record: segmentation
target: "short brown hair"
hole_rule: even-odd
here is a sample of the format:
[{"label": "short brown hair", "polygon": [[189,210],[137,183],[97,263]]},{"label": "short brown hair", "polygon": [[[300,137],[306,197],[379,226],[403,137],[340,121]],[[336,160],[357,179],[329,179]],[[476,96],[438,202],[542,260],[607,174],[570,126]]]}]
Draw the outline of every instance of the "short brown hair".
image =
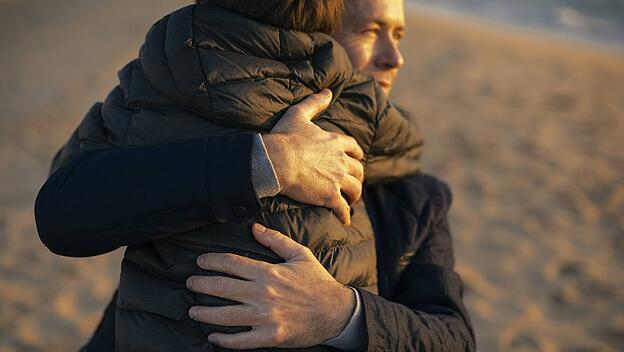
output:
[{"label": "short brown hair", "polygon": [[330,34],[334,32],[342,18],[344,7],[343,0],[196,0],[196,4],[208,4],[218,6],[238,13],[251,19],[281,28],[304,32],[321,32]]}]

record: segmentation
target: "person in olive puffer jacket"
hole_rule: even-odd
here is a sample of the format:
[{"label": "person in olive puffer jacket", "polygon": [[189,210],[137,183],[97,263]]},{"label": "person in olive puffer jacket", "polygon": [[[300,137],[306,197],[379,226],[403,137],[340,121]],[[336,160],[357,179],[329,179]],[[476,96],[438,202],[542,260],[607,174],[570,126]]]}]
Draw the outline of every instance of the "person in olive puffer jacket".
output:
[{"label": "person in olive puffer jacket", "polygon": [[[168,15],[152,27],[141,50],[139,59],[128,64],[120,73],[120,85],[114,89],[104,103],[93,107],[75,134],[75,148],[66,148],[58,161],[59,166],[71,161],[78,153],[120,147],[162,144],[180,140],[250,131],[269,132],[288,107],[325,88],[331,89],[334,97],[333,105],[314,121],[325,130],[353,136],[365,152],[365,174],[370,185],[418,173],[422,141],[419,132],[390,105],[385,96],[371,78],[355,73],[344,50],[327,35],[319,32],[307,33],[277,27],[217,6],[195,4]],[[124,256],[117,306],[117,346],[120,351],[168,350],[219,350],[205,340],[214,331],[237,331],[246,328],[228,328],[198,324],[187,317],[188,307],[195,305],[214,306],[234,303],[214,297],[190,293],[185,286],[186,278],[195,274],[210,275],[195,266],[196,256],[208,252],[230,252],[270,262],[281,261],[278,256],[255,241],[248,226],[219,221],[185,233],[137,246],[129,246]],[[339,282],[377,292],[377,275],[374,233],[362,200],[353,205],[352,226],[345,226],[329,209],[307,205],[280,196],[263,199],[262,212],[249,223],[258,222],[286,234],[310,248],[322,264]]]}]

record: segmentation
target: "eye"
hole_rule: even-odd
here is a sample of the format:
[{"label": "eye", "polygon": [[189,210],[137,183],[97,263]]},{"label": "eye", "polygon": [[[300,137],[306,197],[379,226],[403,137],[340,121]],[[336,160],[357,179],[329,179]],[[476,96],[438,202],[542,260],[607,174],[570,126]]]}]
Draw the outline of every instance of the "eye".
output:
[{"label": "eye", "polygon": [[395,31],[393,34],[393,39],[398,40],[396,41],[400,41],[403,38],[404,34],[404,32],[400,31]]},{"label": "eye", "polygon": [[379,27],[374,27],[370,26],[372,27],[367,27],[361,30],[360,33],[369,35],[374,34],[374,35],[378,34],[379,30]]}]

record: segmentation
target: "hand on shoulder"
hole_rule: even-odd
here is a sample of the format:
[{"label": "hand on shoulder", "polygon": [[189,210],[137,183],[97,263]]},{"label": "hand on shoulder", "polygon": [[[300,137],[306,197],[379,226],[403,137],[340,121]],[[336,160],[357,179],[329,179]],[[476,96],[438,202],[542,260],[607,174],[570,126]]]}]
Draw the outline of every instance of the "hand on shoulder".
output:
[{"label": "hand on shoulder", "polygon": [[274,166],[281,189],[280,194],[304,203],[330,208],[346,225],[350,225],[350,210],[349,205],[355,203],[361,196],[364,173],[361,161],[364,156],[362,149],[352,137],[325,131],[311,121],[327,108],[331,101],[332,95],[330,90],[326,89],[319,93],[310,96],[298,104],[291,107],[276,125],[271,132],[263,137],[267,152]]}]

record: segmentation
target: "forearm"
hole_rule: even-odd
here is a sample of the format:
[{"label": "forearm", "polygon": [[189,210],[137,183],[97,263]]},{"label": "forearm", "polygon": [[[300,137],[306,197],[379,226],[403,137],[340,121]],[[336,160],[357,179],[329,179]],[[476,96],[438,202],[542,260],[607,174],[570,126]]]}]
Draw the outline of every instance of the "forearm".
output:
[{"label": "forearm", "polygon": [[387,351],[404,350],[429,351],[476,351],[473,330],[461,298],[462,284],[458,276],[450,269],[430,263],[412,263],[405,273],[401,285],[402,289],[389,300],[362,290],[357,291],[357,300],[355,312],[344,331],[336,338],[326,341],[326,345],[346,351]]},{"label": "forearm", "polygon": [[394,351],[398,350],[407,351],[476,351],[475,344],[470,325],[456,308],[445,304],[427,304],[407,306],[363,291],[363,304],[365,308],[368,336],[368,351]]},{"label": "forearm", "polygon": [[70,256],[89,256],[104,253],[123,246],[136,244],[160,238],[165,235],[185,232],[215,221],[245,222],[258,210],[259,205],[253,189],[251,178],[251,149],[253,141],[253,134],[238,135],[182,141],[160,146],[120,148],[82,155],[53,174],[39,192],[35,206],[35,216],[39,233],[43,242],[55,253]]}]

